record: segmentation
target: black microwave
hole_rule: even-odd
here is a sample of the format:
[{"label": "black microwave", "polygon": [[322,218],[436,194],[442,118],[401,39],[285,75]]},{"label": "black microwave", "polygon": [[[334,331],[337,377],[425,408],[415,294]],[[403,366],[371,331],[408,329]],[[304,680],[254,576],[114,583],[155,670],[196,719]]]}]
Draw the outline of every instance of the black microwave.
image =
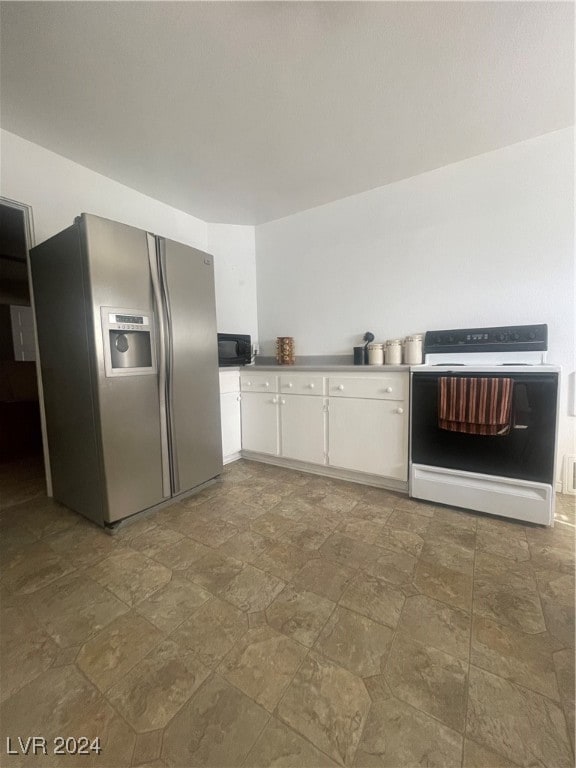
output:
[{"label": "black microwave", "polygon": [[252,357],[251,336],[249,335],[218,333],[218,350],[219,366],[241,366],[251,363]]}]

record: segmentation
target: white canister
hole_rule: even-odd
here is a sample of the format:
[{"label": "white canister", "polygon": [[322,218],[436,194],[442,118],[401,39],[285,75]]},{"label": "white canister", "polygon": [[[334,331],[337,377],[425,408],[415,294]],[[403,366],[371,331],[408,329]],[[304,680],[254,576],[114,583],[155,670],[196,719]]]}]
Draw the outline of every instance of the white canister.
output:
[{"label": "white canister", "polygon": [[385,359],[387,365],[400,365],[402,362],[402,343],[400,339],[391,339],[386,341]]},{"label": "white canister", "polygon": [[369,343],[368,346],[368,365],[382,365],[384,362],[384,345],[380,343]]},{"label": "white canister", "polygon": [[416,335],[409,336],[404,339],[404,363],[410,365],[420,365],[423,360],[422,356],[423,352],[423,334],[414,334]]}]

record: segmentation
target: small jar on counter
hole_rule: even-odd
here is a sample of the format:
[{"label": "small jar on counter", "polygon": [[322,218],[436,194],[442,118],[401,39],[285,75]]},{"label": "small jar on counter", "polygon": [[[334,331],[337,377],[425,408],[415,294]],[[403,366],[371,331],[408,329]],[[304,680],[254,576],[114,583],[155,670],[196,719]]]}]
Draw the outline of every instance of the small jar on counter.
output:
[{"label": "small jar on counter", "polygon": [[419,365],[422,363],[423,345],[423,334],[415,334],[404,338],[404,363],[410,365]]},{"label": "small jar on counter", "polygon": [[382,365],[384,362],[384,345],[380,343],[369,343],[368,346],[368,365]]},{"label": "small jar on counter", "polygon": [[385,359],[386,365],[400,365],[402,362],[402,341],[399,339],[391,339],[386,341]]}]

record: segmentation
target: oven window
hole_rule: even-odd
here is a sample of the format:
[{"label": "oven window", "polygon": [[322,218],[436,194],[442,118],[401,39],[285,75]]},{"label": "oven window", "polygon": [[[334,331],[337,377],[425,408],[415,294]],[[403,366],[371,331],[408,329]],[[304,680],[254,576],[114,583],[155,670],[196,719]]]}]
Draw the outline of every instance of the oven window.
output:
[{"label": "oven window", "polygon": [[557,401],[557,373],[527,374],[501,374],[514,380],[513,410],[513,427],[508,435],[496,436],[477,435],[446,431],[438,427],[438,391],[440,374],[415,373],[413,377],[411,438],[413,463],[552,484],[553,480]]}]

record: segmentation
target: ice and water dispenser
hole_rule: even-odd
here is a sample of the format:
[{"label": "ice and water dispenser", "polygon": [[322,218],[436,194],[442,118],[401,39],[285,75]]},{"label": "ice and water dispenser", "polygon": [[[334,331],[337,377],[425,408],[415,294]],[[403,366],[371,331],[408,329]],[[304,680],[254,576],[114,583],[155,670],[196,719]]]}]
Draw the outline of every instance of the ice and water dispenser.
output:
[{"label": "ice and water dispenser", "polygon": [[144,312],[136,310],[101,307],[101,314],[106,376],[118,376],[152,374],[157,372],[156,363],[153,315],[149,312]]}]

